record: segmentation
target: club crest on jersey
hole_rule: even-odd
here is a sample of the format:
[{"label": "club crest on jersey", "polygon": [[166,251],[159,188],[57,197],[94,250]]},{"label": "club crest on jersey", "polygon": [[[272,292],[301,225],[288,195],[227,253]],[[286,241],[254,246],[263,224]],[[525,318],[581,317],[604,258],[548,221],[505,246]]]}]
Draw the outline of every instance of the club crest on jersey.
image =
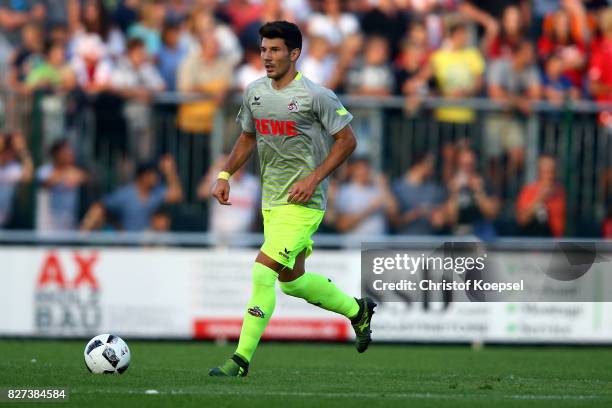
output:
[{"label": "club crest on jersey", "polygon": [[292,99],[288,106],[289,113],[290,112],[298,112],[299,110],[299,105],[297,100],[296,99]]}]

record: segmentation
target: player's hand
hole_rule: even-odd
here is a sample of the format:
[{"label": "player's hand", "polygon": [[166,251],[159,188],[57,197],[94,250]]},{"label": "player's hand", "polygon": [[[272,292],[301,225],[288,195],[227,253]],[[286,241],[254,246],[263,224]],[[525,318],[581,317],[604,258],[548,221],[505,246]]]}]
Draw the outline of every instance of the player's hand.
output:
[{"label": "player's hand", "polygon": [[286,200],[290,203],[297,204],[304,204],[308,203],[314,192],[318,184],[315,178],[311,174],[303,179],[298,181],[293,185],[289,191],[288,200]]},{"label": "player's hand", "polygon": [[216,198],[221,205],[233,205],[229,200],[230,186],[228,181],[223,179],[217,179],[212,192],[212,196]]}]

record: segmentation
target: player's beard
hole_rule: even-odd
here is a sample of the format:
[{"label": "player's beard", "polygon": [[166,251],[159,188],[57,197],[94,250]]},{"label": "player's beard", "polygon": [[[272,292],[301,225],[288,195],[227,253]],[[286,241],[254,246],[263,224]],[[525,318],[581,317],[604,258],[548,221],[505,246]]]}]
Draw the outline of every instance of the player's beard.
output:
[{"label": "player's beard", "polygon": [[268,77],[275,81],[277,81],[283,78],[289,71],[291,67],[290,63],[285,64],[287,65],[283,64],[283,66],[279,66],[279,64],[274,64],[274,71],[271,73],[267,74]]}]

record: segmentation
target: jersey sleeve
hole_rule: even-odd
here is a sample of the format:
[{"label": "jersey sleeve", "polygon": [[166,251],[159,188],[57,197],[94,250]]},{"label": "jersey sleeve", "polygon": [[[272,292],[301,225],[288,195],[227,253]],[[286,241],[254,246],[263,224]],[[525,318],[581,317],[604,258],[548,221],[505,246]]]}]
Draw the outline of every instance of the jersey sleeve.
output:
[{"label": "jersey sleeve", "polygon": [[253,122],[253,118],[251,110],[249,106],[249,93],[247,88],[243,94],[242,103],[236,119],[236,121],[240,124],[243,131],[249,133],[255,133],[255,128]]},{"label": "jersey sleeve", "polygon": [[313,110],[325,130],[331,135],[333,135],[337,133],[350,123],[353,117],[343,105],[335,94],[329,90],[325,90],[325,91],[314,94],[313,101]]}]

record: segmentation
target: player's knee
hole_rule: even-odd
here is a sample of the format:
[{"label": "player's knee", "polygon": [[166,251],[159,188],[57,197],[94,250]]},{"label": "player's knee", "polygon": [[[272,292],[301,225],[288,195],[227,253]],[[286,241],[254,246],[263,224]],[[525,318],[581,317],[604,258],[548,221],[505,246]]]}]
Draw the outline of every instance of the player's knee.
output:
[{"label": "player's knee", "polygon": [[255,263],[252,272],[252,281],[254,285],[267,286],[274,286],[277,279],[278,275],[275,271],[268,267],[258,263]]},{"label": "player's knee", "polygon": [[302,293],[303,292],[301,282],[292,281],[288,282],[284,282],[280,281],[279,285],[283,293],[290,296],[303,298]]}]

